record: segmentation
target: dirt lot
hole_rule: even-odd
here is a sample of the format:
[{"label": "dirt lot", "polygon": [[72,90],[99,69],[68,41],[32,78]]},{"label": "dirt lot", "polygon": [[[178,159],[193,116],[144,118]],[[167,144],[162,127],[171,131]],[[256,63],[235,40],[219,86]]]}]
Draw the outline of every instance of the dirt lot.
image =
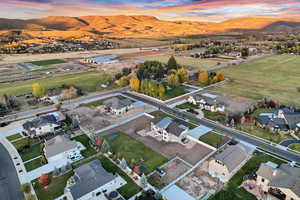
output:
[{"label": "dirt lot", "polygon": [[192,196],[197,199],[200,199],[207,195],[212,194],[213,194],[218,190],[222,188],[222,184],[219,183],[217,179],[211,177],[208,173],[208,165],[209,161],[208,160],[204,162],[203,163],[203,164],[198,167],[188,175],[186,176],[178,182],[176,184],[183,189]]},{"label": "dirt lot", "polygon": [[176,159],[169,161],[162,169],[165,173],[166,171],[166,175],[162,177],[161,178],[157,172],[154,172],[149,178],[150,180],[154,180],[154,182],[158,182],[159,184],[153,186],[159,187],[157,188],[161,189],[171,183],[179,177],[184,173],[190,169],[191,167],[185,163],[185,162],[180,159],[176,158]]},{"label": "dirt lot", "polygon": [[147,146],[158,152],[166,157],[170,159],[176,156],[178,156],[192,165],[196,164],[200,160],[210,153],[211,150],[197,143],[196,145],[189,149],[182,145],[178,143],[172,143],[160,142],[150,137],[144,137],[136,134],[136,130],[137,131],[141,130],[150,125],[152,118],[147,116],[143,116],[136,119],[118,127],[100,133],[100,135],[107,135],[111,133],[120,131],[125,133],[139,141],[143,143]]}]

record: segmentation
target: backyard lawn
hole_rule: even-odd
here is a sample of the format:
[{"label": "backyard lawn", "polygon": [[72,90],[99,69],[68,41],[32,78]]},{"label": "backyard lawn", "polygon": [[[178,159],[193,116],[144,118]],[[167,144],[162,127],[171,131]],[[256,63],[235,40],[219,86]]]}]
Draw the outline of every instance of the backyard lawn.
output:
[{"label": "backyard lawn", "polygon": [[19,133],[5,137],[10,141],[13,141],[17,139],[21,138],[24,136],[20,133]]},{"label": "backyard lawn", "polygon": [[21,152],[19,152],[20,155],[23,161],[26,161],[37,157],[40,156],[43,150],[40,144],[36,144],[34,145],[29,148],[25,150],[25,149]]},{"label": "backyard lawn", "polygon": [[28,137],[26,138],[25,138],[12,142],[12,143],[17,150],[19,150],[23,148],[24,146],[28,145],[30,146],[40,143],[38,139],[32,139]]},{"label": "backyard lawn", "polygon": [[173,98],[183,95],[187,93],[188,93],[190,92],[186,89],[189,89],[189,87],[183,85],[179,85],[181,86],[171,87],[171,89],[167,90],[169,89],[166,89],[165,96],[163,99],[164,100],[172,99]]},{"label": "backyard lawn", "polygon": [[[3,94],[12,95],[16,95],[28,93],[32,92],[32,83],[38,82],[42,84],[47,89],[59,87],[63,85],[63,84],[68,85],[74,85],[86,91],[93,92],[99,89],[103,89],[99,86],[103,83],[107,83],[111,80],[111,76],[107,74],[100,72],[84,72],[80,73],[70,74],[59,76],[49,77],[45,78],[29,80],[24,81],[20,81],[12,83],[0,83],[0,96],[3,96]],[[116,85],[113,85],[109,88],[112,88]]]},{"label": "backyard lawn", "polygon": [[300,106],[300,96],[296,88],[299,84],[299,73],[300,55],[277,55],[269,57],[263,58],[245,63],[237,66],[228,67],[221,70],[226,74],[224,75],[234,81],[211,89],[214,91],[239,97],[244,97],[255,100],[260,100],[266,97],[285,105]]},{"label": "backyard lawn", "polygon": [[124,198],[128,199],[139,192],[140,190],[141,192],[141,188],[137,185],[135,183],[130,177],[128,177],[126,173],[125,173],[121,170],[113,163],[107,158],[101,155],[100,160],[103,167],[107,171],[115,174],[116,173],[120,175],[120,176],[128,183],[117,190]]},{"label": "backyard lawn", "polygon": [[37,195],[38,199],[43,200],[52,200],[62,195],[63,195],[65,186],[66,186],[67,182],[67,180],[75,173],[72,171],[60,176],[52,178],[52,180],[50,184],[47,188],[42,188],[39,184],[37,179],[33,181],[34,188]]},{"label": "backyard lawn", "polygon": [[41,157],[37,158],[31,161],[24,164],[27,171],[28,172],[40,167],[43,166],[41,158],[39,158]]},{"label": "backyard lawn", "polygon": [[215,112],[211,112],[203,109],[204,117],[213,121],[225,121],[226,117],[224,114],[222,114]]},{"label": "backyard lawn", "polygon": [[256,200],[255,196],[249,193],[244,189],[239,187],[243,181],[243,177],[247,175],[249,175],[253,173],[257,170],[261,163],[264,163],[270,161],[279,164],[283,163],[284,162],[273,157],[266,155],[255,155],[231,178],[226,188],[225,188],[212,197],[209,198],[209,200]]},{"label": "backyard lawn", "polygon": [[239,125],[239,129],[248,133],[255,136],[268,140],[275,143],[279,143],[284,140],[291,139],[292,139],[292,137],[287,135],[283,136],[283,137],[279,135],[275,135],[275,133],[271,132],[268,131],[268,130],[257,127],[255,125],[243,124],[244,125]]},{"label": "backyard lawn", "polygon": [[81,152],[82,155],[86,158],[91,156],[97,153],[95,149],[94,149],[89,145],[90,139],[87,135],[81,135],[79,136],[73,138],[73,139],[79,142],[86,147],[86,150],[82,151]]},{"label": "backyard lawn", "polygon": [[128,164],[130,164],[133,158],[136,162],[141,159],[145,161],[141,162],[141,164],[147,168],[146,170],[146,174],[148,174],[153,171],[164,163],[167,162],[167,158],[164,157],[150,148],[146,146],[142,143],[122,133],[114,133],[107,136],[106,137],[106,138],[110,145],[112,151],[116,153],[121,153],[121,154],[126,160]]},{"label": "backyard lawn", "polygon": [[63,60],[59,59],[52,59],[48,60],[44,60],[38,61],[29,62],[32,64],[38,66],[43,66],[57,64],[67,63]]},{"label": "backyard lawn", "polygon": [[228,138],[224,136],[214,132],[210,132],[208,133],[207,133],[199,138],[199,140],[216,148],[217,148],[221,146],[227,142]]}]

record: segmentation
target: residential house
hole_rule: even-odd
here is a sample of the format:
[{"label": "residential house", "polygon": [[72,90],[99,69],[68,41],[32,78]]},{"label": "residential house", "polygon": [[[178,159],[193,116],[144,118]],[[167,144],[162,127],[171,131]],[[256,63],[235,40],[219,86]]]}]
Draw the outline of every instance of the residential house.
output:
[{"label": "residential house", "polygon": [[278,165],[271,162],[262,163],[256,173],[257,175],[256,183],[260,188],[263,192],[268,193],[280,199],[289,200],[300,200],[300,168],[293,167],[287,164],[283,164],[278,167]]},{"label": "residential house", "polygon": [[151,129],[150,136],[154,137],[160,141],[171,142],[181,142],[186,138],[189,128],[184,125],[177,120],[174,120],[169,117],[166,117],[162,119],[160,118],[155,118],[151,123]]},{"label": "residential house", "polygon": [[191,96],[188,98],[188,102],[195,105],[199,105],[200,108],[203,109],[207,110],[211,112],[219,112],[224,113],[225,111],[225,103],[220,100],[219,99],[217,95],[215,95],[207,93],[202,93],[204,94],[195,94]]},{"label": "residential house", "polygon": [[258,116],[257,121],[257,125],[263,128],[267,126],[271,128],[272,132],[273,131],[296,132],[300,130],[300,112],[294,112],[294,111],[287,108],[286,108],[276,110],[272,113],[262,113]]},{"label": "residential house", "polygon": [[114,98],[105,101],[104,103],[104,107],[110,112],[116,115],[121,115],[125,113],[132,108],[132,101],[128,99],[120,99],[116,97],[112,97]]},{"label": "residential house", "polygon": [[60,122],[62,119],[60,115],[56,111],[55,113],[51,113],[46,115],[42,115],[35,119],[30,121],[28,121],[23,124],[23,128],[25,132],[28,136],[33,137],[42,136],[47,134],[53,132],[61,127],[61,122]]},{"label": "residential house", "polygon": [[69,180],[64,193],[68,200],[91,200],[106,199],[105,196],[121,187],[128,183],[122,179],[118,174],[114,175],[108,172],[103,168],[101,162],[98,160],[96,160],[77,168],[74,171],[75,173],[73,177]]},{"label": "residential house", "polygon": [[48,163],[54,163],[58,161],[61,162],[66,162],[70,161],[71,163],[74,158],[82,158],[81,153],[80,155],[81,146],[78,142],[71,140],[67,137],[65,136],[59,135],[47,141],[44,144],[44,152],[46,157],[48,161]]},{"label": "residential house", "polygon": [[211,176],[214,177],[218,178],[221,182],[225,183],[229,181],[232,176],[250,159],[253,150],[248,149],[245,145],[244,145],[240,143],[236,145],[231,145],[221,152],[216,154],[213,158],[209,163],[209,167],[208,171]]}]

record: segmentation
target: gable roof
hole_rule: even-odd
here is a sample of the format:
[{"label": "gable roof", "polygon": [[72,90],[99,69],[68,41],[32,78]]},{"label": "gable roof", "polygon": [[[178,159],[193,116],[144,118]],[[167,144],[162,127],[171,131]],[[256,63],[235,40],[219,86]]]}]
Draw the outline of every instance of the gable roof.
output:
[{"label": "gable roof", "polygon": [[108,100],[104,101],[104,105],[107,107],[114,109],[121,109],[125,107],[130,106],[132,103],[132,101],[128,99],[120,99],[116,97],[114,97]]},{"label": "gable roof", "polygon": [[159,128],[166,129],[173,121],[174,120],[169,117],[166,117],[160,120],[159,117],[156,124],[155,122],[155,126]]},{"label": "gable roof", "polygon": [[159,118],[155,118],[154,122],[155,126],[159,128],[164,129],[169,133],[174,135],[178,137],[187,129],[189,128],[182,124],[181,124],[177,121],[169,117],[165,117],[162,119],[158,117]]},{"label": "gable roof", "polygon": [[29,130],[33,128],[38,128],[44,126],[48,124],[54,124],[59,125],[59,124],[56,117],[53,115],[44,115],[46,116],[41,116],[33,120],[25,122],[23,125],[23,127],[25,130]]},{"label": "gable roof", "polygon": [[287,188],[294,192],[299,198],[300,196],[300,168],[296,168],[291,166],[287,164],[283,164],[278,168],[273,168],[269,166],[264,163],[262,163],[259,168],[256,174],[270,181],[268,185],[271,187]]},{"label": "gable roof", "polygon": [[110,182],[116,178],[113,174],[108,172],[103,168],[101,162],[98,160],[96,160],[77,168],[74,170],[76,175],[78,179],[74,185],[69,186],[69,189],[74,199],[78,199],[83,196]]},{"label": "gable roof", "polygon": [[214,105],[219,106],[225,105],[224,102],[222,102],[217,98],[218,96],[212,94],[206,93],[202,94],[194,94],[193,97],[196,101],[199,101],[204,100],[207,105],[214,106]]},{"label": "gable roof", "polygon": [[249,155],[243,145],[239,143],[240,144],[234,145],[232,145],[228,147],[222,152],[214,156],[215,160],[221,161],[227,168],[229,172],[231,172],[238,166],[243,162],[249,157]]},{"label": "gable roof", "polygon": [[45,144],[45,155],[48,159],[49,158],[58,154],[74,149],[78,146],[77,145],[76,141],[73,141],[68,138],[65,136],[63,136],[59,135],[51,139],[46,141]]}]

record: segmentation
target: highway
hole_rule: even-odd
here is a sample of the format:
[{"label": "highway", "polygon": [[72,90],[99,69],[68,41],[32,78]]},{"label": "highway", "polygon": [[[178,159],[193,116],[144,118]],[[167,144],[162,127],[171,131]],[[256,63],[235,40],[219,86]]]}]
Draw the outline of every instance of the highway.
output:
[{"label": "highway", "polygon": [[267,143],[262,140],[247,135],[242,133],[239,131],[211,121],[204,119],[200,119],[193,115],[185,112],[182,112],[176,109],[168,107],[168,106],[164,104],[154,100],[153,99],[127,92],[122,93],[134,99],[141,101],[157,107],[161,110],[174,115],[180,118],[186,119],[196,123],[201,124],[208,127],[213,129],[221,133],[237,140],[241,140],[258,147],[264,150],[273,154],[275,154],[283,158],[300,163],[300,155],[297,154],[286,150],[284,148],[280,148],[278,145]]}]

